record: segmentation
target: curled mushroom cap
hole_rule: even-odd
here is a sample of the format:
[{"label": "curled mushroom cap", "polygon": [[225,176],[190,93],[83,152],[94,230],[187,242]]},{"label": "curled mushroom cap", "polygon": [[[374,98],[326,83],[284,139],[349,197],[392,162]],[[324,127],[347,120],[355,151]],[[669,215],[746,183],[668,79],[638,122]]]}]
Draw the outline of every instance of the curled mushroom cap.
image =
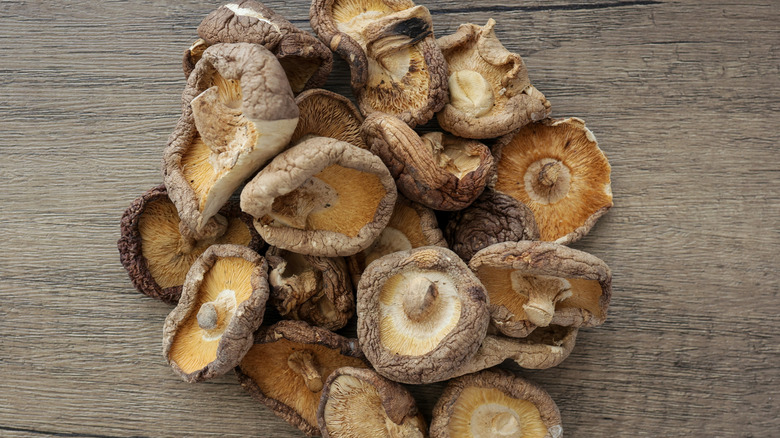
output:
[{"label": "curled mushroom cap", "polygon": [[417,384],[445,380],[473,357],[486,333],[489,319],[484,288],[453,251],[439,247],[423,247],[393,253],[377,260],[367,267],[362,276],[358,288],[358,335],[365,355],[379,374],[399,382]]},{"label": "curled mushroom cap", "polygon": [[247,246],[256,251],[262,249],[263,241],[252,225],[251,218],[240,211],[237,203],[228,203],[220,212],[227,222],[221,234],[198,240],[180,233],[180,220],[175,207],[168,197],[165,187],[161,185],[151,189],[135,200],[124,213],[121,220],[121,236],[118,242],[121,262],[127,271],[134,286],[142,293],[169,303],[174,303],[178,301],[186,275],[192,264],[210,245],[229,243]]},{"label": "curled mushroom cap", "polygon": [[539,242],[521,241],[494,244],[478,252],[468,264],[483,284],[489,296],[491,319],[501,332],[510,336],[523,337],[536,328],[553,324],[560,325],[593,326],[602,324],[606,317],[611,294],[611,272],[607,265],[596,257],[584,252],[550,242]]},{"label": "curled mushroom cap", "polygon": [[325,329],[310,326],[302,321],[281,321],[271,327],[263,328],[257,333],[255,344],[246,355],[236,370],[240,383],[252,396],[270,409],[278,416],[310,436],[320,436],[317,420],[317,410],[326,380],[333,371],[342,367],[368,368],[368,364],[364,360],[356,340],[342,337]]},{"label": "curled mushroom cap", "polygon": [[195,262],[188,273],[178,305],[166,318],[163,333],[163,354],[175,372],[188,382],[195,382],[221,375],[236,366],[252,345],[254,332],[261,324],[269,291],[267,279],[267,264],[261,256],[247,247],[227,244],[210,246]]},{"label": "curled mushroom cap", "polygon": [[317,419],[323,438],[345,438],[386,437],[421,438],[426,435],[426,424],[411,395],[402,385],[386,379],[370,369],[344,367],[336,370],[329,376],[322,394],[317,413]]},{"label": "curled mushroom cap", "polygon": [[497,179],[494,186],[495,190],[513,197],[531,208],[538,226],[541,240],[565,244],[573,242],[585,235],[602,215],[613,205],[610,178],[611,169],[606,157],[598,146],[594,136],[581,119],[570,118],[560,120],[548,119],[528,125],[516,132],[501,138],[494,148],[497,163]]},{"label": "curled mushroom cap", "polygon": [[299,108],[300,116],[299,122],[291,138],[290,143],[294,144],[311,136],[329,137],[346,142],[363,149],[368,149],[360,133],[360,128],[363,122],[363,118],[359,111],[349,99],[336,93],[322,89],[312,89],[301,93],[296,98],[296,102]]},{"label": "curled mushroom cap", "polygon": [[310,11],[311,25],[321,40],[350,63],[352,88],[364,116],[374,112],[382,112],[395,115],[412,127],[428,122],[447,100],[447,65],[433,35],[432,19],[428,10],[407,0],[313,0]]},{"label": "curled mushroom cap", "polygon": [[271,246],[265,255],[270,267],[269,280],[271,287],[271,302],[283,317],[305,321],[311,324],[333,330],[343,328],[354,313],[354,301],[350,279],[345,260],[340,257],[331,258],[302,255]]},{"label": "curled mushroom cap", "polygon": [[531,85],[526,68],[520,56],[505,49],[494,33],[495,21],[491,18],[484,27],[463,23],[455,34],[440,38],[438,43],[447,60],[449,67],[449,85],[450,101],[437,115],[440,126],[449,132],[465,138],[494,138],[511,132],[530,122],[540,120],[548,116],[550,112],[550,103],[545,99],[544,95]]},{"label": "curled mushroom cap", "polygon": [[260,45],[241,43],[237,44],[217,44],[206,49],[189,80],[183,95],[183,113],[164,153],[163,167],[165,184],[184,224],[197,236],[206,233],[211,219],[237,188],[261,166],[285,147],[297,124],[298,110],[284,73],[275,57]]},{"label": "curled mushroom cap", "polygon": [[554,401],[543,388],[517,376],[508,371],[495,369],[465,376],[450,381],[434,408],[430,432],[431,438],[558,438],[562,436],[562,427],[560,413]]},{"label": "curled mushroom cap", "polygon": [[462,209],[471,203],[481,194],[493,172],[494,160],[488,147],[476,141],[457,138],[441,133],[428,133],[421,137],[407,125],[397,118],[386,114],[374,113],[367,117],[361,129],[365,140],[372,152],[381,157],[395,179],[399,190],[409,199],[434,209],[450,211]]},{"label": "curled mushroom cap", "polygon": [[255,226],[265,241],[272,245],[297,253],[327,257],[352,255],[368,247],[388,223],[396,198],[396,189],[392,177],[380,159],[368,151],[345,142],[323,137],[312,137],[281,153],[246,185],[241,194],[241,209],[256,218]]}]

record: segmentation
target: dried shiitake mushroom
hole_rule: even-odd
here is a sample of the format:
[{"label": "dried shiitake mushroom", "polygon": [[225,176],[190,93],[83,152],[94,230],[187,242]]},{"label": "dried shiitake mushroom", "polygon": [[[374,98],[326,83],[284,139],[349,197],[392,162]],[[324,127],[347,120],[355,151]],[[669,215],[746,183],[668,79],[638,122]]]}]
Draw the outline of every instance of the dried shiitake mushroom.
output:
[{"label": "dried shiitake mushroom", "polygon": [[507,371],[495,369],[465,376],[450,381],[434,408],[430,432],[431,438],[558,438],[562,436],[562,429],[560,413],[554,401],[544,389]]},{"label": "dried shiitake mushroom", "polygon": [[174,303],[178,301],[186,275],[192,264],[210,245],[229,243],[247,246],[256,251],[262,250],[263,242],[252,225],[251,218],[240,211],[237,203],[228,203],[219,213],[228,220],[223,234],[199,240],[180,233],[180,221],[175,207],[168,197],[165,187],[161,185],[148,191],[134,201],[123,214],[121,221],[121,236],[118,242],[121,262],[127,271],[133,284],[140,292],[168,303]]},{"label": "dried shiitake mushroom", "polygon": [[462,209],[471,203],[481,194],[493,172],[494,159],[488,147],[476,141],[458,138],[436,132],[426,134],[421,137],[407,125],[397,118],[387,114],[375,113],[367,117],[361,128],[364,138],[370,149],[382,159],[396,180],[398,190],[411,200],[437,210],[449,211]]},{"label": "dried shiitake mushroom", "polygon": [[402,385],[384,378],[371,369],[344,367],[334,371],[328,378],[323,391],[317,413],[317,419],[323,438],[421,438],[426,436],[426,426],[424,418],[417,408],[414,398]]},{"label": "dried shiitake mushroom", "polygon": [[270,267],[269,278],[271,289],[270,301],[283,317],[302,321],[331,330],[343,328],[354,313],[354,300],[351,283],[345,260],[341,257],[327,258],[299,254],[271,246],[266,253],[266,258]]},{"label": "dried shiitake mushroom", "polygon": [[253,333],[261,324],[269,291],[267,279],[267,265],[263,257],[245,246],[225,244],[211,246],[199,257],[189,270],[178,305],[166,318],[163,333],[163,354],[175,372],[188,382],[195,382],[221,375],[236,366],[252,345],[254,338]]},{"label": "dried shiitake mushroom", "polygon": [[600,217],[606,213],[613,204],[610,179],[610,165],[598,145],[594,136],[581,119],[570,118],[561,120],[549,119],[528,125],[516,132],[501,138],[493,149],[497,163],[497,179],[494,186],[495,190],[513,197],[528,206],[534,213],[541,240],[565,244],[578,240],[588,232]]},{"label": "dried shiitake mushroom", "polygon": [[461,137],[482,139],[493,138],[509,133],[530,122],[540,120],[548,116],[550,112],[550,103],[545,99],[544,95],[531,85],[526,68],[520,56],[505,49],[494,33],[495,20],[489,19],[484,27],[471,24],[462,24],[455,34],[439,38],[438,43],[449,65],[449,89],[450,101],[437,115],[440,126],[445,130]]},{"label": "dried shiitake mushroom", "polygon": [[594,326],[602,324],[606,318],[611,294],[611,271],[605,263],[593,255],[551,242],[522,241],[498,243],[485,248],[474,255],[469,264],[484,286],[489,296],[491,319],[500,331],[508,336],[521,337],[525,336],[537,327],[543,327],[551,324],[570,326]]},{"label": "dried shiitake mushroom", "polygon": [[539,233],[534,218],[533,213],[528,207],[509,196],[486,189],[478,199],[466,208],[455,213],[450,219],[445,230],[445,234],[452,250],[467,262],[480,250],[493,244],[508,241],[539,240]]},{"label": "dried shiitake mushroom", "polygon": [[396,188],[392,177],[380,159],[368,151],[339,140],[323,137],[312,137],[281,153],[246,185],[241,194],[241,209],[256,218],[255,227],[267,243],[297,253],[329,257],[352,255],[368,247],[373,242],[390,220],[396,197]]},{"label": "dried shiitake mushroom", "polygon": [[313,0],[310,11],[311,26],[322,41],[346,60],[350,64],[352,88],[363,114],[367,115],[375,111],[394,115],[413,127],[427,122],[447,102],[447,65],[433,35],[432,19],[428,10],[421,6],[415,6],[411,0]]},{"label": "dried shiitake mushroom", "polygon": [[291,138],[290,143],[295,144],[312,136],[328,137],[347,142],[363,149],[368,149],[360,133],[360,128],[363,122],[363,117],[351,101],[342,95],[323,89],[312,89],[299,94],[296,99],[300,114],[299,122]]},{"label": "dried shiitake mushroom", "polygon": [[456,254],[446,248],[436,247],[424,247],[393,253],[376,260],[366,268],[359,283],[357,303],[358,325],[358,337],[366,357],[380,374],[395,381],[416,384],[445,380],[472,359],[486,333],[489,319],[486,296],[482,285]]},{"label": "dried shiitake mushroom", "polygon": [[244,357],[236,371],[242,387],[277,415],[310,436],[320,436],[317,420],[317,411],[324,385],[329,375],[335,370],[342,367],[368,368],[359,348],[357,340],[345,338],[325,329],[310,326],[303,321],[281,321],[271,327],[263,328],[256,335],[255,344]]},{"label": "dried shiitake mushroom", "polygon": [[298,121],[298,110],[284,72],[275,57],[262,46],[244,43],[234,44],[217,44],[206,49],[189,79],[183,95],[183,113],[164,153],[163,167],[165,184],[184,224],[196,237],[208,232],[210,220],[238,187],[267,161],[286,146]]}]

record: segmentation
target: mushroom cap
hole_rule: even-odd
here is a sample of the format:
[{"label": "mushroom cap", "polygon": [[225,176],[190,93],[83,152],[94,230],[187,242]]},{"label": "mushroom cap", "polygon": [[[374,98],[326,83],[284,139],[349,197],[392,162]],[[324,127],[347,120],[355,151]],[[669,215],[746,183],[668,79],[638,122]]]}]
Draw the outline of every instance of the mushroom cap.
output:
[{"label": "mushroom cap", "polygon": [[267,279],[267,264],[259,254],[244,246],[225,244],[211,246],[197,259],[188,273],[179,302],[166,319],[163,331],[163,354],[174,371],[186,381],[195,382],[222,375],[237,365],[252,345],[254,338],[253,333],[261,324],[269,291]]},{"label": "mushroom cap", "polygon": [[310,11],[311,27],[323,42],[350,64],[352,90],[364,115],[374,112],[382,112],[394,115],[413,127],[427,122],[447,101],[447,65],[433,35],[432,19],[428,10],[408,0],[313,0]]},{"label": "mushroom cap", "polygon": [[445,248],[437,247],[422,247],[406,251],[395,252],[376,260],[367,267],[360,280],[357,293],[358,335],[365,355],[379,373],[395,381],[414,384],[435,382],[447,379],[473,357],[486,333],[489,320],[486,294],[478,280],[455,253]]},{"label": "mushroom cap", "polygon": [[247,184],[241,194],[241,208],[256,218],[255,226],[265,241],[272,245],[297,253],[327,257],[352,255],[368,247],[389,222],[396,199],[396,189],[392,177],[380,159],[368,151],[339,140],[322,137],[314,137],[301,142],[279,155]]},{"label": "mushroom cap", "polygon": [[560,412],[554,401],[543,388],[506,370],[494,369],[471,374],[451,380],[435,405],[430,430],[430,438],[465,438],[502,437],[525,438],[558,438],[562,436],[562,428]]},{"label": "mushroom cap", "polygon": [[483,144],[473,140],[461,139],[439,133],[430,133],[420,137],[414,130],[397,118],[387,114],[375,113],[367,117],[361,129],[364,138],[370,149],[382,159],[395,179],[399,190],[409,199],[434,209],[448,211],[459,210],[471,204],[482,192],[493,174],[494,160],[489,148]]},{"label": "mushroom cap", "polygon": [[606,157],[598,146],[594,135],[587,129],[583,120],[575,118],[557,120],[549,119],[528,125],[513,133],[501,138],[493,149],[497,164],[497,178],[493,187],[496,191],[507,194],[527,205],[534,213],[541,240],[565,244],[578,240],[588,232],[599,218],[607,212],[612,205],[610,174],[611,169]]},{"label": "mushroom cap", "polygon": [[271,246],[265,254],[270,267],[269,280],[271,288],[271,302],[283,317],[305,321],[313,325],[323,327],[330,330],[337,330],[345,326],[354,313],[355,307],[350,279],[345,260],[340,257],[329,258],[304,255],[291,252]]},{"label": "mushroom cap", "polygon": [[290,143],[294,144],[311,136],[329,137],[346,142],[363,149],[368,149],[360,133],[360,128],[364,120],[360,112],[350,100],[339,94],[323,89],[312,89],[303,92],[296,97],[296,102],[299,108],[300,115],[299,122],[291,138]]},{"label": "mushroom cap", "polygon": [[164,152],[163,169],[165,184],[184,224],[196,235],[202,234],[213,216],[239,186],[261,166],[285,147],[297,124],[298,110],[284,72],[275,57],[262,46],[244,43],[232,44],[216,44],[206,49],[189,79],[183,95],[183,112]]},{"label": "mushroom cap", "polygon": [[322,391],[310,391],[302,374],[290,368],[290,356],[306,352],[311,353],[312,365],[318,370],[319,378],[323,383],[334,370],[345,366],[366,368],[368,365],[363,357],[356,339],[348,339],[322,328],[312,327],[302,321],[281,321],[272,326],[263,328],[257,332],[255,344],[244,357],[236,371],[241,386],[278,416],[310,436],[316,436],[320,434],[317,422],[317,411]]},{"label": "mushroom cap", "polygon": [[318,426],[324,438],[336,437],[351,438],[378,437],[422,437],[426,435],[426,424],[411,394],[402,385],[384,378],[371,369],[344,367],[336,370],[328,377],[320,401],[317,413]]},{"label": "mushroom cap", "polygon": [[550,104],[541,92],[531,85],[526,68],[520,56],[505,49],[496,36],[494,30],[495,20],[489,19],[486,25],[482,27],[472,24],[462,24],[455,34],[442,37],[437,41],[448,63],[450,76],[449,80],[450,102],[436,115],[442,129],[462,137],[480,139],[493,138],[507,134],[530,122],[543,119],[551,113]]},{"label": "mushroom cap", "polygon": [[151,189],[132,202],[120,220],[121,236],[118,242],[121,263],[127,271],[132,283],[139,292],[173,305],[178,301],[187,272],[194,261],[212,244],[232,243],[247,246],[256,251],[261,251],[264,243],[252,225],[252,218],[241,212],[237,202],[230,202],[223,207],[219,214],[227,219],[227,225],[223,234],[202,240],[192,240],[180,234],[180,221],[175,207],[168,197],[167,190],[161,185]]},{"label": "mushroom cap", "polygon": [[481,250],[471,259],[469,266],[481,281],[489,295],[491,319],[500,331],[509,336],[524,337],[541,324],[534,322],[539,318],[549,318],[548,324],[564,326],[594,326],[602,324],[606,318],[611,295],[611,271],[603,261],[588,253],[550,242],[519,241],[494,244]]},{"label": "mushroom cap", "polygon": [[464,209],[455,213],[450,219],[445,230],[445,235],[452,249],[467,263],[480,250],[493,244],[508,241],[539,240],[539,233],[534,218],[533,213],[528,207],[509,196],[486,189],[475,202]]}]

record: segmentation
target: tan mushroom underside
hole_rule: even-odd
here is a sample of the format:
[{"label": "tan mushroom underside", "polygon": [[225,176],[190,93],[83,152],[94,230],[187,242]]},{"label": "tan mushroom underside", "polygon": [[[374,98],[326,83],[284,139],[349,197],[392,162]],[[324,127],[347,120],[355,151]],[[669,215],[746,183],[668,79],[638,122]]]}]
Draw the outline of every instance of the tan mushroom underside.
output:
[{"label": "tan mushroom underside", "polygon": [[449,421],[449,436],[461,438],[471,437],[476,438],[544,438],[547,433],[547,428],[542,420],[539,409],[530,401],[513,398],[495,388],[469,387],[463,390],[455,403],[452,416]]}]

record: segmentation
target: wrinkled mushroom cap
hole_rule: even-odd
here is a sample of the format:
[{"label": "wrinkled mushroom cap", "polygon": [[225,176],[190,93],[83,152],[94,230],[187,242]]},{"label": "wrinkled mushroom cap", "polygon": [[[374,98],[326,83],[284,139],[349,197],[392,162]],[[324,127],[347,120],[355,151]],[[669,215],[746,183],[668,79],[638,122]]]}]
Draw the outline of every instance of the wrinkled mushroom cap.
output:
[{"label": "wrinkled mushroom cap", "polygon": [[554,401],[543,388],[504,370],[494,369],[468,375],[450,381],[442,395],[435,405],[430,431],[431,438],[498,438],[502,437],[523,438],[558,438],[562,436],[562,427],[560,413]]},{"label": "wrinkled mushroom cap", "polygon": [[460,367],[471,359],[486,333],[488,322],[487,298],[482,286],[456,254],[446,248],[436,247],[423,247],[390,254],[375,261],[366,268],[359,283],[357,303],[358,335],[365,355],[379,373],[395,381],[414,384],[435,382],[447,379]]},{"label": "wrinkled mushroom cap", "polygon": [[396,197],[396,191],[393,179],[380,159],[368,151],[345,142],[323,137],[312,137],[281,153],[246,185],[241,194],[241,209],[256,218],[255,226],[265,241],[272,245],[297,253],[329,257],[351,255],[368,247],[389,222]]},{"label": "wrinkled mushroom cap", "polygon": [[329,137],[346,142],[363,149],[368,149],[360,133],[360,128],[364,120],[359,111],[349,99],[336,93],[322,89],[312,89],[299,94],[296,99],[300,114],[299,122],[291,138],[290,143],[294,144],[311,136]]},{"label": "wrinkled mushroom cap", "polygon": [[261,256],[247,247],[226,244],[211,246],[197,259],[188,273],[178,305],[166,318],[163,333],[163,354],[175,372],[188,382],[195,382],[221,375],[237,365],[253,343],[253,333],[261,324],[269,291],[267,280],[267,264]]},{"label": "wrinkled mushroom cap", "polygon": [[599,147],[594,136],[581,119],[570,118],[560,120],[548,119],[528,125],[516,132],[501,138],[494,148],[497,162],[497,179],[494,186],[495,190],[513,197],[526,205],[533,211],[539,230],[541,240],[565,244],[576,241],[588,232],[599,218],[612,207],[612,198],[609,162]]},{"label": "wrinkled mushroom cap", "polygon": [[320,434],[317,422],[317,411],[324,385],[329,375],[335,370],[342,367],[353,367],[364,368],[368,367],[358,346],[357,340],[345,338],[322,328],[313,327],[301,321],[281,321],[271,327],[263,328],[256,334],[256,343],[245,356],[236,372],[243,388],[277,415],[309,436],[316,436]]},{"label": "wrinkled mushroom cap", "polygon": [[426,435],[426,424],[418,410],[411,394],[401,385],[384,378],[371,369],[345,367],[337,369],[329,376],[322,394],[317,414],[317,419],[323,438],[345,438],[386,437],[421,438]]},{"label": "wrinkled mushroom cap", "polygon": [[520,56],[505,49],[494,33],[495,20],[489,19],[484,28],[473,24],[462,24],[455,34],[440,38],[438,43],[449,65],[449,84],[450,102],[436,115],[442,129],[464,138],[494,138],[511,132],[530,122],[540,120],[548,116],[550,112],[550,104],[541,93],[531,85],[526,68]]}]

